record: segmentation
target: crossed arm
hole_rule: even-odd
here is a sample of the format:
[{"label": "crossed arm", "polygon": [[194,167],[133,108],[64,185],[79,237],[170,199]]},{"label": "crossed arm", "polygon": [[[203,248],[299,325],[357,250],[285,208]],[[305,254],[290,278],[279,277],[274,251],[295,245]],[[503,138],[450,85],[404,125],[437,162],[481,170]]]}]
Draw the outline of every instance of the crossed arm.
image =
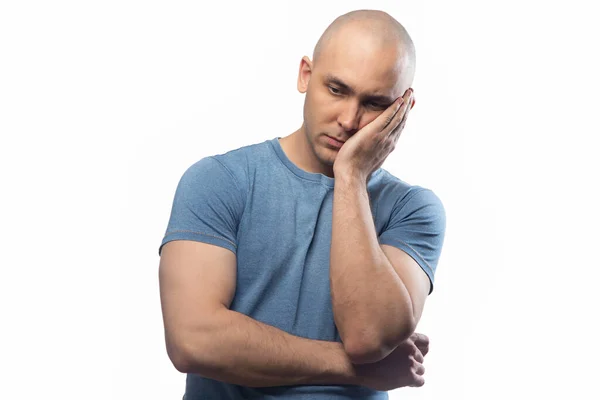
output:
[{"label": "crossed arm", "polygon": [[172,241],[163,246],[159,270],[160,293],[168,355],[177,369],[185,373],[196,373],[209,378],[249,387],[318,384],[365,385],[365,379],[357,371],[355,364],[371,363],[383,359],[402,341],[410,336],[420,316],[429,284],[428,278],[409,256],[391,246],[378,246],[365,188],[355,182],[340,180],[335,189],[330,275],[335,319],[343,343],[307,339],[293,335],[229,309],[235,292],[236,272],[236,257],[230,250],[217,246],[199,242],[182,240]]},{"label": "crossed arm", "polygon": [[179,240],[167,243],[163,247],[159,270],[160,292],[168,356],[180,372],[200,374],[205,377],[243,386],[258,387],[310,384],[362,384],[352,364],[341,343],[314,340],[298,337],[229,309],[235,291],[236,273],[236,257],[230,250],[205,243]]}]

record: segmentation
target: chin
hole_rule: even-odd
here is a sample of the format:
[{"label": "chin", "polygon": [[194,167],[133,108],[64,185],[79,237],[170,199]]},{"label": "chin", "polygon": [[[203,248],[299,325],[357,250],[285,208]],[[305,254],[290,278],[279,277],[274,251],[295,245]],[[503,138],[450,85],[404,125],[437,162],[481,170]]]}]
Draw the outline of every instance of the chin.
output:
[{"label": "chin", "polygon": [[326,147],[323,156],[319,157],[321,161],[324,165],[333,166],[335,160],[337,156],[337,151],[333,149],[327,148]]}]

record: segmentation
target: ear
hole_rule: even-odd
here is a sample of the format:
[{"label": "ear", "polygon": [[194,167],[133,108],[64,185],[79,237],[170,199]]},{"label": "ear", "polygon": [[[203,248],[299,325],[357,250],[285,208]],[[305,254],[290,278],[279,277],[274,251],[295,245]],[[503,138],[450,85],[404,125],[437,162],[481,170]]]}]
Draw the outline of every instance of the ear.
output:
[{"label": "ear", "polygon": [[305,55],[301,60],[299,70],[297,85],[298,91],[301,93],[305,93],[307,90],[311,75],[312,74],[313,64],[310,59]]}]

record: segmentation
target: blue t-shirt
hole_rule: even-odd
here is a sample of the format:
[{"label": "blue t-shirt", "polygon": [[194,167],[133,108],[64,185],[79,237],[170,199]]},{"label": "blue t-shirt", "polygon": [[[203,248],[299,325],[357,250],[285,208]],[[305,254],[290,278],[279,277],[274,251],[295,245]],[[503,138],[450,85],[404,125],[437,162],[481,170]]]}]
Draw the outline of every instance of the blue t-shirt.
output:
[{"label": "blue t-shirt", "polygon": [[[167,242],[175,240],[193,240],[224,247],[237,255],[237,286],[231,309],[297,336],[311,339],[341,342],[334,320],[330,295],[329,270],[334,179],[322,174],[304,171],[291,162],[283,150],[277,137],[263,142],[242,147],[223,154],[205,157],[192,165],[185,171],[177,187],[167,229],[159,249]],[[371,176],[367,188],[379,243],[395,246],[409,254],[427,274],[433,287],[434,275],[443,244],[445,228],[445,212],[441,201],[431,190],[415,185],[409,185],[380,167]],[[205,378],[197,374],[187,374],[185,399],[302,399],[325,400],[357,398],[364,399],[388,399],[387,392],[351,385],[310,385],[250,388]]]}]

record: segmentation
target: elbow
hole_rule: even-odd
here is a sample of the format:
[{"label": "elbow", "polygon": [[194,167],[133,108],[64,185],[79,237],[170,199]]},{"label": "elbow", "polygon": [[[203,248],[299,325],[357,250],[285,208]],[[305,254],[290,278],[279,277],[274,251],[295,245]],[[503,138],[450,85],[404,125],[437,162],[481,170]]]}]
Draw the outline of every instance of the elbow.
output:
[{"label": "elbow", "polygon": [[386,336],[381,336],[371,335],[369,339],[364,338],[360,339],[356,338],[350,339],[344,343],[344,348],[350,360],[354,364],[363,364],[374,363],[382,360],[388,356],[401,343],[407,340],[413,333],[415,329],[415,324],[410,323],[401,326]]},{"label": "elbow", "polygon": [[198,355],[203,353],[198,351],[197,347],[192,345],[190,341],[182,340],[171,341],[167,340],[167,353],[172,364],[180,373],[194,373],[201,369],[201,363],[198,359]]},{"label": "elbow", "polygon": [[223,370],[223,358],[220,349],[214,347],[215,339],[215,335],[219,334],[218,323],[208,318],[198,324],[176,329],[165,329],[165,335],[167,352],[170,360],[175,368],[182,373],[191,373],[204,375]]},{"label": "elbow", "polygon": [[414,319],[410,319],[403,324],[392,336],[391,334],[391,339],[387,340],[386,342],[389,346],[393,346],[394,349],[401,343],[407,340],[412,336],[416,329],[416,324]]},{"label": "elbow", "polygon": [[167,342],[167,353],[170,360],[176,370],[182,373],[187,373],[191,372],[191,365],[190,358],[187,356],[185,351],[183,351],[182,346],[175,344]]},{"label": "elbow", "polygon": [[374,345],[354,344],[351,341],[349,344],[344,346],[347,355],[350,360],[353,364],[363,364],[374,363],[379,361],[385,358],[383,347],[378,345]]},{"label": "elbow", "polygon": [[191,373],[191,363],[188,362],[188,360],[182,357],[172,357],[170,356],[171,361],[176,370],[183,374]]},{"label": "elbow", "polygon": [[380,361],[388,354],[382,341],[375,335],[364,335],[361,337],[355,336],[348,338],[344,338],[343,345],[344,343],[344,349],[348,357],[353,364],[361,364],[374,363]]}]

